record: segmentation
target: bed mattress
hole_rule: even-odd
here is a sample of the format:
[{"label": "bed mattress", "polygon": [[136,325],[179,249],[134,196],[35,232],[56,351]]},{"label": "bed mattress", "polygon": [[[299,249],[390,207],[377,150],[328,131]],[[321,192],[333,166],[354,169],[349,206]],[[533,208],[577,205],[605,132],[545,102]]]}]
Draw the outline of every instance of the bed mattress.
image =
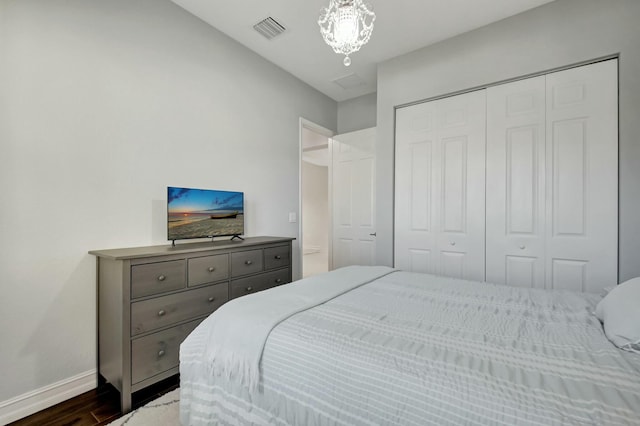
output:
[{"label": "bed mattress", "polygon": [[395,271],[313,307],[293,314],[270,330],[262,351],[259,382],[256,389],[231,375],[211,373],[211,360],[207,358],[211,324],[215,319],[215,313],[195,330],[181,346],[181,421],[183,425],[240,424],[275,425],[438,425],[482,424],[493,425],[640,425],[640,355],[625,352],[610,344],[593,312],[600,295],[508,287],[422,274]]}]

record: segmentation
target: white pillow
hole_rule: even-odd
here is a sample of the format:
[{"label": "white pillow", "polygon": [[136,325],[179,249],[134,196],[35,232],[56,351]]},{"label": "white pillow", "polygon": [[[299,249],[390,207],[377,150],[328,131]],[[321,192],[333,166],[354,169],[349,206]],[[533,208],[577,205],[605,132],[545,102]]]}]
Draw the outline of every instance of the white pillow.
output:
[{"label": "white pillow", "polygon": [[610,341],[619,348],[634,352],[640,353],[640,277],[636,277],[625,282],[617,286],[613,289],[598,303],[595,313],[598,318],[603,322],[605,334]]}]

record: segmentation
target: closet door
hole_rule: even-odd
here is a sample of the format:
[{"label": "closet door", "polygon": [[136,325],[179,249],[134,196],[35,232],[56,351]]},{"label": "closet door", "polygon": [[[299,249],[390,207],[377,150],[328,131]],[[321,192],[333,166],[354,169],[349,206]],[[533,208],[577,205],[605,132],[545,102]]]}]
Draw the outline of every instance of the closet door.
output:
[{"label": "closet door", "polygon": [[486,264],[486,281],[525,287],[545,288],[545,76],[542,76],[487,88],[487,171]]},{"label": "closet door", "polygon": [[579,291],[596,292],[617,282],[618,182],[618,154],[617,59],[549,74],[546,83],[546,136],[547,142],[546,163],[547,229],[546,282],[547,288],[559,288]]},{"label": "closet door", "polygon": [[485,90],[465,94],[399,109],[396,114],[395,251],[395,266],[404,270],[432,273],[468,279],[484,281],[485,183],[485,127],[486,104]]},{"label": "closet door", "polygon": [[617,112],[617,60],[612,60],[489,88],[487,92],[487,281],[518,286],[593,292],[617,283],[618,153]]},{"label": "closet door", "polygon": [[435,158],[437,158],[438,138],[436,122],[437,101],[418,104],[396,110],[395,164],[394,231],[394,266],[402,270],[427,273],[437,273],[437,229],[435,229],[437,210],[434,199]]}]

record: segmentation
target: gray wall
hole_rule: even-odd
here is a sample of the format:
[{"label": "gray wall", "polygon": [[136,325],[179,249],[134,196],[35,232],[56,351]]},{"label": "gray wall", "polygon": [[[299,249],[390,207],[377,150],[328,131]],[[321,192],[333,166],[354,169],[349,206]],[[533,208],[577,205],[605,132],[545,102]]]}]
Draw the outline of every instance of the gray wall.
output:
[{"label": "gray wall", "polygon": [[288,223],[288,212],[298,212],[299,120],[301,116],[330,129],[337,129],[337,103],[235,42],[167,0],[120,0],[98,1],[74,0],[0,0],[0,193],[3,197],[0,212],[0,263],[2,295],[0,299],[0,408],[5,400],[96,369],[95,260],[87,250],[166,243],[166,189],[168,185],[245,191],[247,235],[276,235],[297,237],[298,223]]},{"label": "gray wall", "polygon": [[377,97],[376,93],[373,93],[338,103],[338,134],[370,128],[376,126],[376,117]]},{"label": "gray wall", "polygon": [[399,105],[543,71],[613,54],[620,54],[620,150],[620,240],[620,281],[640,274],[640,213],[640,81],[640,0],[558,0],[533,10],[380,64],[378,70],[377,139],[377,211],[378,229],[377,262],[388,265],[392,264],[394,120],[394,107]]}]

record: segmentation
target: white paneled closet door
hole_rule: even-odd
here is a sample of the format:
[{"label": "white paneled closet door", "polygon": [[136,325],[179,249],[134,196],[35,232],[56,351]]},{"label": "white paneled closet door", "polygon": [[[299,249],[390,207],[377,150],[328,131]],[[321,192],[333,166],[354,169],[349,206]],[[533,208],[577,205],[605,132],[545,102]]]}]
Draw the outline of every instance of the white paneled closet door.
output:
[{"label": "white paneled closet door", "polygon": [[545,288],[545,136],[545,76],[541,76],[487,88],[487,161],[486,264],[486,281],[525,287]]},{"label": "white paneled closet door", "polygon": [[487,281],[519,286],[596,292],[607,286],[617,284],[618,150],[617,117],[617,60],[611,60],[489,88],[487,92]]},{"label": "white paneled closet door", "polygon": [[608,286],[617,285],[618,207],[618,104],[617,60],[611,60],[547,75],[546,88],[547,177],[547,227],[546,288],[558,288],[590,292],[597,292]]},{"label": "white paneled closet door", "polygon": [[396,112],[395,244],[395,267],[405,270],[430,273],[475,280],[484,280],[485,270],[484,248],[485,218],[485,130],[486,102],[485,91],[481,90],[452,97],[402,108]]}]

